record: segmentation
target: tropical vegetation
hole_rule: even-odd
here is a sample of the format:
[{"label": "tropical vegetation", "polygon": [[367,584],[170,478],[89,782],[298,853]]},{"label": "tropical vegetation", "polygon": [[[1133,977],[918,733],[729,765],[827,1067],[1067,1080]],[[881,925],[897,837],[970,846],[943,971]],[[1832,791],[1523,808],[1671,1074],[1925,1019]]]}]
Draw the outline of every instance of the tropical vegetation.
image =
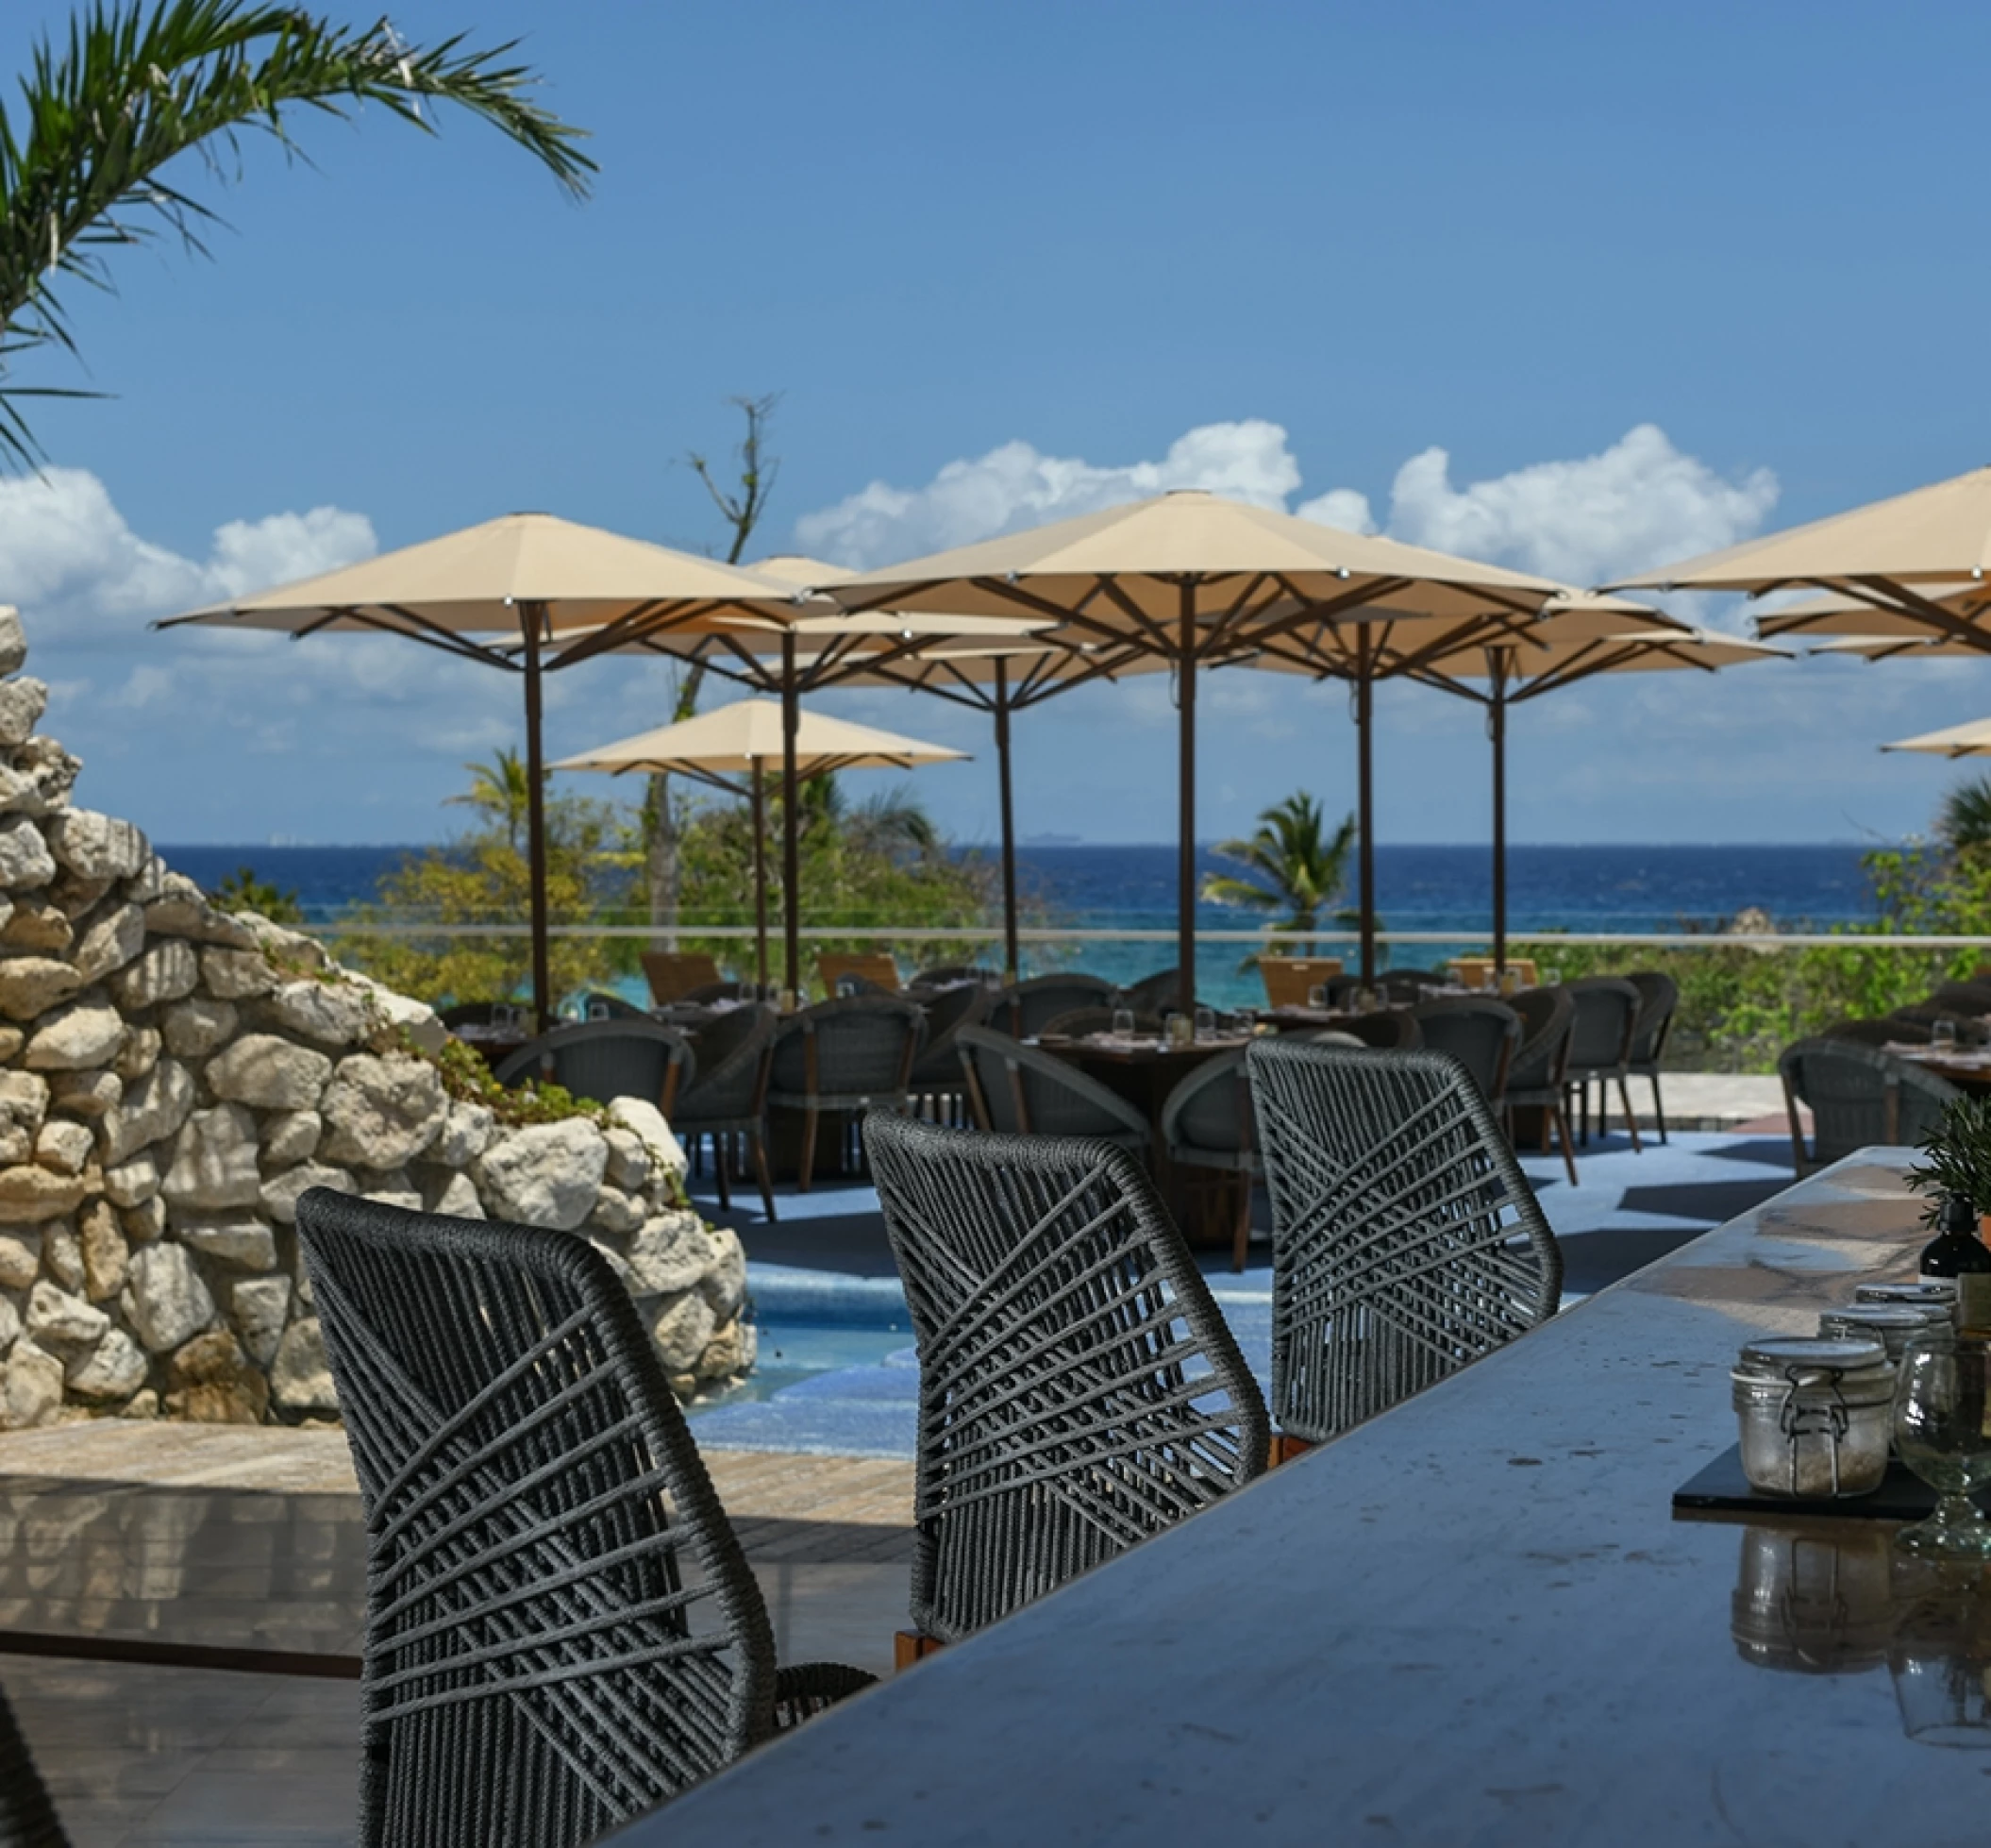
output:
[{"label": "tropical vegetation", "polygon": [[[1202,883],[1204,900],[1279,916],[1268,927],[1275,933],[1306,941],[1269,945],[1264,954],[1315,954],[1314,933],[1323,928],[1322,914],[1343,897],[1347,880],[1347,865],[1358,835],[1352,814],[1330,831],[1319,801],[1302,789],[1262,812],[1252,836],[1217,842],[1213,851],[1244,868],[1244,877],[1211,873]],[[1357,921],[1346,909],[1334,911],[1332,921],[1343,925]],[[1256,967],[1258,957],[1246,958],[1242,968]]]}]

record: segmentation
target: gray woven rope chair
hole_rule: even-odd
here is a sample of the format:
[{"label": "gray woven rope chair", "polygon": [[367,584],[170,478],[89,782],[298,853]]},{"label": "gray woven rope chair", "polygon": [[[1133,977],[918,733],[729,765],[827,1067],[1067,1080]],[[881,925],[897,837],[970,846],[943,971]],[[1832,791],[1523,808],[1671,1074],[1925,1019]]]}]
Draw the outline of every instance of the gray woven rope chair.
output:
[{"label": "gray woven rope chair", "polygon": [[1343,1033],[1377,1050],[1415,1050],[1423,1045],[1423,1037],[1419,1023],[1411,1009],[1394,1008],[1345,1018],[1332,1031]]},{"label": "gray woven rope chair", "polygon": [[1908,1004],[1894,1010],[1888,1017],[1893,1021],[1913,1024],[1932,1031],[1938,1022],[1948,1021],[1955,1031],[1955,1037],[1960,1044],[1982,1045],[1991,1036],[1991,1031],[1982,1019],[1933,1001]]},{"label": "gray woven rope chair", "polygon": [[1143,1112],[1100,1083],[1051,1054],[985,1028],[962,1029],[957,1041],[975,1124],[979,1130],[1020,1135],[1078,1135],[1108,1140],[1144,1158],[1153,1144],[1153,1132]]},{"label": "gray woven rope chair", "polygon": [[862,1672],[827,1665],[778,1673],[767,1610],[627,1293],[587,1239],[539,1229],[427,1216],[315,1188],[300,1198],[296,1222],[366,1515],[369,1607],[363,1654],[360,1842],[436,1848],[560,1848],[583,1842],[706,1777],[798,1716],[870,1681]]},{"label": "gray woven rope chair", "polygon": [[974,964],[955,964],[929,966],[919,970],[908,983],[909,987],[936,987],[965,982],[977,983],[986,987],[1000,986],[1000,976],[997,971]]},{"label": "gray woven rope chair", "polygon": [[1953,1018],[1981,1018],[1991,1014],[1991,983],[1975,980],[1948,981],[1938,985],[1928,998],[1930,1004],[1949,1011]]},{"label": "gray woven rope chair", "polygon": [[1521,1022],[1522,1038],[1509,1067],[1503,1100],[1505,1123],[1512,1140],[1516,1110],[1532,1109],[1541,1113],[1541,1149],[1547,1152],[1551,1130],[1558,1137],[1571,1186],[1579,1184],[1573,1150],[1574,1140],[1566,1112],[1567,1063],[1575,1015],[1575,1002],[1563,987],[1537,987],[1516,995],[1508,1003]]},{"label": "gray woven rope chair", "polygon": [[1173,1009],[1179,1005],[1180,975],[1179,968],[1173,967],[1152,974],[1120,991],[1119,1005],[1138,1013],[1159,1015],[1165,1009]]},{"label": "gray woven rope chair", "polygon": [[70,1839],[62,1827],[10,1705],[4,1694],[0,1694],[0,1848],[69,1848]]},{"label": "gray woven rope chair", "polygon": [[[1952,1084],[1915,1064],[1849,1039],[1817,1037],[1800,1041],[1786,1049],[1779,1060],[1790,1128],[1795,1168],[1799,1177],[1863,1146],[1914,1144],[1939,1124],[1943,1105],[1964,1094]],[[1799,1106],[1809,1106],[1813,1118],[1812,1144],[1807,1151]]]},{"label": "gray woven rope chair", "polygon": [[611,991],[591,987],[572,997],[574,1017],[580,1020],[623,1019],[644,1019],[652,1017],[648,1010]]},{"label": "gray woven rope chair", "polygon": [[1162,1014],[1102,1006],[1073,1009],[1047,1021],[1041,1030],[1040,1036],[1075,1038],[1112,1031],[1115,1014],[1124,1011],[1131,1015],[1133,1033],[1144,1035],[1161,1035],[1166,1025]]},{"label": "gray woven rope chair", "polygon": [[508,1086],[532,1079],[548,1079],[576,1096],[605,1103],[619,1096],[637,1096],[654,1103],[669,1118],[679,1088],[692,1080],[694,1060],[688,1035],[678,1029],[642,1017],[577,1022],[560,1027],[519,1049],[498,1066],[494,1076]]},{"label": "gray woven rope chair", "polygon": [[1630,1074],[1648,1078],[1652,1091],[1659,1139],[1664,1144],[1669,1140],[1661,1090],[1661,1059],[1680,1001],[1679,984],[1671,976],[1660,971],[1632,971],[1627,978],[1640,992],[1641,1003],[1628,1062]]},{"label": "gray woven rope chair", "polygon": [[1263,1172],[1252,1131],[1248,1085],[1244,1066],[1245,1049],[1238,1048],[1202,1062],[1186,1074],[1165,1098],[1160,1117],[1160,1136],[1171,1161],[1185,1167],[1222,1169],[1237,1176],[1234,1209],[1231,1269],[1243,1271],[1248,1252],[1253,1180]]},{"label": "gray woven rope chair", "polygon": [[1598,1130],[1602,1134],[1608,1122],[1608,1086],[1614,1080],[1618,1086],[1626,1125],[1634,1151],[1642,1147],[1629,1091],[1630,1061],[1643,999],[1637,987],[1623,978],[1591,977],[1565,983],[1576,1008],[1567,1072],[1568,1083],[1580,1093],[1580,1137],[1587,1143],[1590,1121],[1590,1085],[1593,1080],[1598,1084]]},{"label": "gray woven rope chair", "polygon": [[1041,1033],[1046,1023],[1062,1014],[1086,1005],[1111,1007],[1117,1001],[1114,986],[1102,979],[1078,972],[1062,972],[1029,979],[998,991],[993,1000],[987,1024],[1016,1038],[1032,1037]]},{"label": "gray woven rope chair", "polygon": [[1292,1043],[1282,1037],[1255,1041],[1246,1050],[1254,1117],[1273,1205],[1273,1415],[1290,1448],[1323,1442],[1484,1356],[1553,1316],[1561,1300],[1560,1249],[1481,1092],[1456,1059],[1432,1052],[1386,1053]]},{"label": "gray woven rope chair", "polygon": [[1427,988],[1447,984],[1452,978],[1445,971],[1414,967],[1389,969],[1380,972],[1374,985],[1391,1003],[1409,1004],[1418,1002]]},{"label": "gray woven rope chair", "polygon": [[923,1004],[928,1036],[909,1076],[908,1088],[917,1109],[938,1120],[964,1124],[967,1118],[966,1086],[956,1037],[963,1028],[979,1025],[987,1016],[994,994],[987,986],[977,984],[949,987]]},{"label": "gray woven rope chair", "polygon": [[1893,1044],[1927,1045],[1932,1038],[1932,1031],[1929,1022],[1904,1020],[1891,1016],[1838,1021],[1822,1029],[1816,1037],[1849,1041],[1876,1048]]},{"label": "gray woven rope chair", "polygon": [[1127,1152],[1096,1139],[961,1134],[902,1118],[867,1124],[880,1201],[916,1336],[920,1371],[912,1638],[901,1638],[901,1658],[923,1653],[920,1639],[956,1641],[1204,1507],[1264,1470],[1269,1433],[1262,1397],[1178,1231],[1143,1170]]},{"label": "gray woven rope chair", "polygon": [[736,1137],[745,1140],[768,1220],[776,1216],[765,1141],[765,1112],[778,1016],[771,1006],[749,1002],[718,1015],[692,1034],[695,1079],[680,1090],[668,1120],[690,1154],[701,1137],[710,1141],[721,1207],[729,1209],[728,1146]]},{"label": "gray woven rope chair", "polygon": [[777,1033],[767,1100],[769,1110],[799,1111],[804,1116],[798,1190],[808,1192],[812,1179],[820,1115],[823,1111],[860,1112],[869,1108],[910,1109],[910,1073],[926,1038],[926,1016],[916,1002],[881,995],[862,995],[815,1004],[783,1018]]},{"label": "gray woven rope chair", "polygon": [[1523,1038],[1520,1017],[1504,1001],[1488,997],[1456,997],[1420,1002],[1407,1010],[1419,1028],[1421,1045],[1427,1050],[1447,1053],[1459,1060],[1480,1086],[1483,1096],[1497,1111],[1502,1107],[1510,1065]]},{"label": "gray woven rope chair", "polygon": [[439,1011],[438,1018],[444,1027],[452,1031],[467,1026],[484,1027],[494,1024],[496,1008],[515,1005],[508,1002],[473,1001],[457,1003]]}]

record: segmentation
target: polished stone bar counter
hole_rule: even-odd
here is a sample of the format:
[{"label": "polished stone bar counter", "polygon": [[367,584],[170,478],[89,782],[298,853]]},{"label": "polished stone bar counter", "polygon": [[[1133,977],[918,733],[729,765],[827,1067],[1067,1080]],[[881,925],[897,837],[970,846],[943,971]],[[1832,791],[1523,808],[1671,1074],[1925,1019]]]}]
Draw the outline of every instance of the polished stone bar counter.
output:
[{"label": "polished stone bar counter", "polygon": [[1735,1440],[1728,1370],[1742,1341],[1758,1332],[1806,1333],[1861,1280],[1907,1275],[1925,1235],[1899,1176],[1906,1151],[1867,1151],[1775,1197],[1453,1379],[1286,1467],[1183,1526],[810,1724],[615,1839],[680,1848],[763,1841],[973,1843],[1599,1843],[1980,1844],[1991,1839],[1991,1751],[1945,1749],[1905,1732],[1947,1698],[1982,1706],[1987,1649],[1969,1611],[1915,1615],[1875,1521],[1674,1518],[1671,1491]]}]

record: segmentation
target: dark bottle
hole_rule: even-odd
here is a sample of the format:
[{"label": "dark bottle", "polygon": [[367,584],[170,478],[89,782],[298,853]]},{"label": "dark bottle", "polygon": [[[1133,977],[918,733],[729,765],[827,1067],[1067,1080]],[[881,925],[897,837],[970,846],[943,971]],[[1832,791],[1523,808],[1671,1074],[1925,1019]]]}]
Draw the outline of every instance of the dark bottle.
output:
[{"label": "dark bottle", "polygon": [[1936,1217],[1937,1236],[1921,1251],[1918,1267],[1921,1275],[1953,1279],[1980,1273],[1991,1273],[1991,1251],[1979,1236],[1979,1217],[1974,1203],[1959,1194],[1946,1194]]}]

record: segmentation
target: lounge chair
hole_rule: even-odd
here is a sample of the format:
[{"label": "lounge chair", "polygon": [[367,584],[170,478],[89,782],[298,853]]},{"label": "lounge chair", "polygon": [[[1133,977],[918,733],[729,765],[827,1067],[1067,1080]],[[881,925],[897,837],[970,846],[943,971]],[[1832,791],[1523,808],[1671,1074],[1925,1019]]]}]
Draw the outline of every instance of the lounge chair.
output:
[{"label": "lounge chair", "polygon": [[[1849,1039],[1818,1037],[1800,1041],[1786,1049],[1779,1060],[1792,1140],[1794,1167],[1800,1177],[1866,1145],[1915,1144],[1940,1123],[1943,1105],[1964,1095],[1956,1085],[1915,1064]],[[1807,1151],[1799,1104],[1808,1105],[1813,1117],[1812,1144]]]}]

